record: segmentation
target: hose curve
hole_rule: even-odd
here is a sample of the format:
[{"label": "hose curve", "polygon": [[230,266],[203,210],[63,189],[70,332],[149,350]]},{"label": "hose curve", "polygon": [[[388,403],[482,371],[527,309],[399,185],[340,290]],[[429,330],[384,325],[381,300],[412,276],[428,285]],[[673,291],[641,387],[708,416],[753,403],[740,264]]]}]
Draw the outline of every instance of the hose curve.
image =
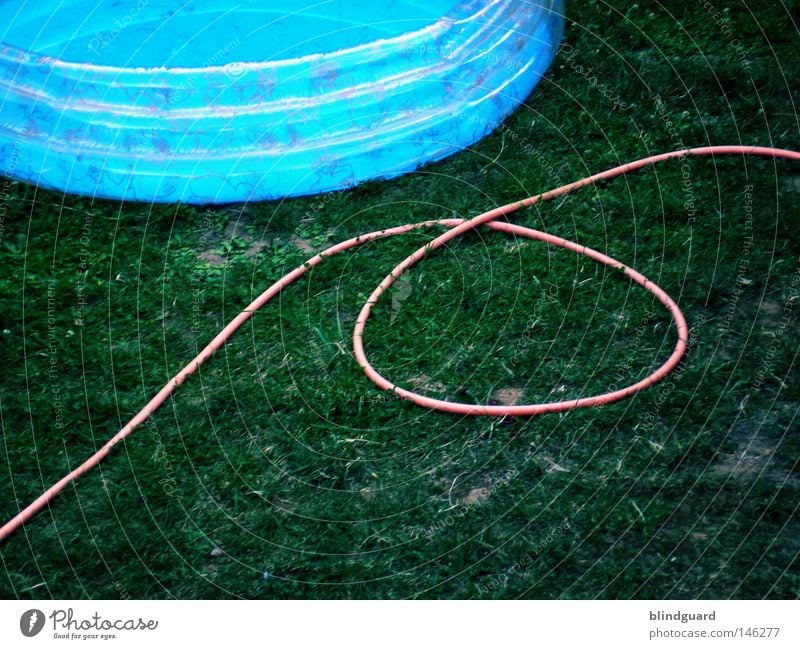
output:
[{"label": "hose curve", "polygon": [[[665,291],[633,269],[610,257],[592,249],[540,231],[495,220],[525,207],[561,196],[601,180],[613,178],[665,160],[687,156],[751,155],[800,161],[800,152],[766,147],[730,145],[683,149],[647,157],[627,163],[528,198],[496,208],[470,219],[446,219],[403,225],[358,236],[332,246],[316,255],[277,281],[253,301],[214,337],[201,352],[174,376],[132,419],[94,454],[54,484],[0,528],[0,543],[46,506],[70,483],[99,464],[115,446],[149,418],[175,391],[178,387],[219,349],[243,323],[280,292],[326,258],[374,240],[401,234],[417,228],[444,225],[449,229],[399,263],[373,291],[359,313],[353,333],[353,347],[355,358],[369,379],[383,390],[390,390],[417,405],[455,414],[489,416],[528,416],[603,405],[622,399],[650,386],[662,379],[677,365],[685,351],[688,340],[688,325],[678,306]],[[673,317],[677,338],[673,352],[661,366],[649,376],[627,387],[603,394],[571,400],[525,405],[482,405],[457,403],[429,398],[398,386],[380,375],[368,361],[363,344],[364,330],[373,306],[397,278],[429,254],[462,234],[481,225],[486,225],[494,230],[529,238],[565,248],[621,271],[656,296]]]}]

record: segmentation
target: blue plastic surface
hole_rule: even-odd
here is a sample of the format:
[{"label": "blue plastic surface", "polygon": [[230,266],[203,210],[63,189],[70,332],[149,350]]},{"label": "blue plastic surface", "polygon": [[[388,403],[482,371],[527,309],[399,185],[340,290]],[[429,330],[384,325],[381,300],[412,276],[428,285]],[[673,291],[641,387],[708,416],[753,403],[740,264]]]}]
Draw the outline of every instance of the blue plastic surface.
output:
[{"label": "blue plastic surface", "polygon": [[398,0],[391,2],[287,0],[276,2],[206,0],[202,2],[151,0],[0,0],[4,26],[0,31],[0,173],[62,191],[117,199],[204,204],[269,199],[337,190],[368,179],[394,177],[470,145],[492,130],[531,93],[551,62],[562,36],[563,24],[561,0],[519,1]]}]

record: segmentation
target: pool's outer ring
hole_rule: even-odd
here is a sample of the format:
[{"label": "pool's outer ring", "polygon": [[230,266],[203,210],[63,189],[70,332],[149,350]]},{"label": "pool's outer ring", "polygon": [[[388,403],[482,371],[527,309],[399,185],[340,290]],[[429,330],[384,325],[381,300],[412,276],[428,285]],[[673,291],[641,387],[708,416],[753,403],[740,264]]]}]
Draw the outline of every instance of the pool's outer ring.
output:
[{"label": "pool's outer ring", "polygon": [[475,0],[462,3],[428,27],[392,38],[334,52],[278,61],[193,68],[136,69],[68,62],[0,43],[0,174],[49,188],[91,196],[152,202],[229,203],[336,191],[370,179],[395,177],[463,149],[489,133],[532,92],[554,57],[563,32],[562,0],[537,3],[503,0],[488,3]]}]

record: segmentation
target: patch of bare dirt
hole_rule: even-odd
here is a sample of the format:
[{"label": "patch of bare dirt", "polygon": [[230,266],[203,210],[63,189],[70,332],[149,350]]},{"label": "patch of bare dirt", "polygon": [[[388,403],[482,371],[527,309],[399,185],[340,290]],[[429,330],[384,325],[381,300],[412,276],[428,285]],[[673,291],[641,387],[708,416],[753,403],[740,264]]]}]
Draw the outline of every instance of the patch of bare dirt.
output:
[{"label": "patch of bare dirt", "polygon": [[226,261],[226,257],[216,252],[212,249],[206,249],[198,254],[198,259],[212,266],[223,266]]},{"label": "patch of bare dirt", "polygon": [[252,259],[260,253],[268,244],[262,240],[258,240],[250,234],[249,227],[252,222],[252,217],[249,213],[246,206],[242,207],[233,206],[228,208],[224,208],[220,213],[224,214],[230,218],[224,228],[221,236],[212,228],[206,228],[199,233],[203,244],[203,249],[198,252],[197,258],[212,266],[223,266],[226,261],[226,256],[217,252],[222,244],[235,238],[244,242],[249,245],[244,251],[245,256]]},{"label": "patch of bare dirt", "polygon": [[486,487],[480,487],[469,490],[471,491],[461,500],[462,504],[467,505],[485,501],[489,498],[491,491]]},{"label": "patch of bare dirt", "polygon": [[510,387],[496,389],[492,394],[492,398],[503,405],[517,405],[521,400],[523,392],[522,388]]},{"label": "patch of bare dirt", "polygon": [[788,482],[793,483],[797,480],[791,475],[790,470],[778,459],[774,455],[777,440],[771,438],[769,423],[757,430],[745,421],[743,425],[735,427],[730,434],[730,441],[735,444],[735,450],[731,453],[725,454],[711,467],[711,471],[718,475],[740,480],[765,479],[780,484]]},{"label": "patch of bare dirt", "polygon": [[290,239],[290,243],[303,252],[312,253],[314,252],[314,248],[311,244],[310,240],[306,239],[296,236],[295,236]]},{"label": "patch of bare dirt", "polygon": [[443,392],[446,390],[446,386],[442,383],[424,374],[409,378],[407,382],[416,389],[432,392]]},{"label": "patch of bare dirt", "polygon": [[800,192],[800,176],[791,176],[784,181],[784,185],[785,189],[791,191]]}]

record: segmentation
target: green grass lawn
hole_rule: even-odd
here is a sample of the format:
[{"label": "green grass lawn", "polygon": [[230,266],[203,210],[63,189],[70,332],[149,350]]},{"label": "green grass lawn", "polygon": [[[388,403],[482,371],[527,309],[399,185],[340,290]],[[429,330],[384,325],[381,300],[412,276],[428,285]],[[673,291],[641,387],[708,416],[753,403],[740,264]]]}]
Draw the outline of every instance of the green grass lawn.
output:
[{"label": "green grass lawn", "polygon": [[[795,162],[727,157],[670,162],[518,213],[514,221],[582,242],[629,264],[662,286],[681,306],[693,331],[688,355],[680,370],[652,389],[607,407],[524,419],[463,418],[422,409],[381,392],[366,380],[349,352],[354,317],[372,289],[398,261],[437,234],[433,229],[373,243],[325,262],[256,315],[142,427],[0,548],[0,596],[30,598],[795,598],[800,596],[800,469],[798,335],[800,316],[800,170]],[[800,36],[781,6],[762,0],[731,5],[717,20],[699,3],[569,3],[565,47],[534,94],[498,130],[469,150],[391,182],[373,182],[323,197],[225,207],[126,204],[68,196],[13,182],[2,228],[0,292],[0,494],[0,516],[4,521],[107,440],[236,313],[278,277],[322,247],[369,230],[432,218],[468,216],[645,155],[690,146],[745,143],[799,149],[798,97]],[[567,251],[483,230],[469,234],[418,265],[377,307],[367,329],[367,352],[384,376],[429,395],[474,403],[567,399],[634,382],[665,361],[675,343],[669,317],[651,295],[619,274]]]}]

